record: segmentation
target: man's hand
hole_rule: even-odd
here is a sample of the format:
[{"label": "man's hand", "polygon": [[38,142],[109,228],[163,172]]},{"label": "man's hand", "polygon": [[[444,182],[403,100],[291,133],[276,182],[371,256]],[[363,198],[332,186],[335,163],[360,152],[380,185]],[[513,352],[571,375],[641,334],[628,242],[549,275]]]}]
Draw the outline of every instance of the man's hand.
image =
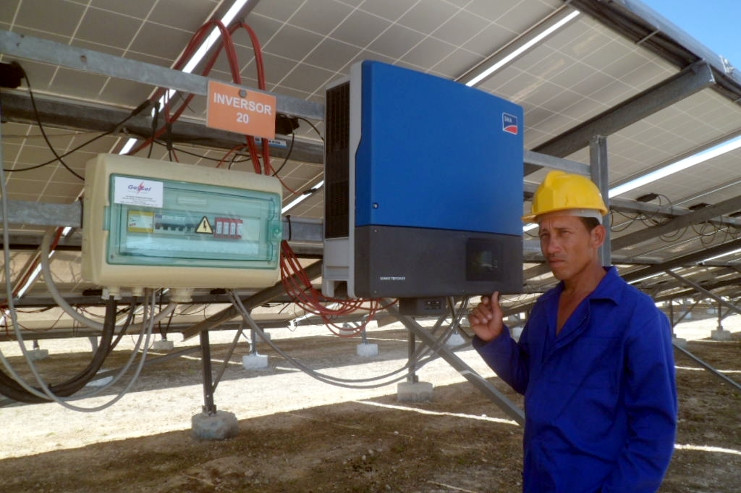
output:
[{"label": "man's hand", "polygon": [[502,332],[503,328],[503,314],[499,302],[499,292],[495,292],[489,297],[483,296],[480,304],[475,307],[468,317],[471,327],[479,338],[484,342],[488,342],[499,336]]}]

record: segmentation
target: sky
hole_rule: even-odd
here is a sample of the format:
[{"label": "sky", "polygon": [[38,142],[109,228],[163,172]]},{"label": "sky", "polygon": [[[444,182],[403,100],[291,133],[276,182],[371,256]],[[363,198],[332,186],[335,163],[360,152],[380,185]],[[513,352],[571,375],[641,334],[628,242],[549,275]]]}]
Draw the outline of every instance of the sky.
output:
[{"label": "sky", "polygon": [[741,0],[639,0],[641,1],[713,51],[729,60],[736,70],[741,71],[741,37],[738,32],[741,19]]}]

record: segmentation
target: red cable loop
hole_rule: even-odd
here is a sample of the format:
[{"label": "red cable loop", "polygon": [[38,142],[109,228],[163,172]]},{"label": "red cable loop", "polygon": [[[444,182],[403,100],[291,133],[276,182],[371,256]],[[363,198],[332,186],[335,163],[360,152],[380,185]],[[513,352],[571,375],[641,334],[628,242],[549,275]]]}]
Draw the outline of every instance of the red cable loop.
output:
[{"label": "red cable loop", "polygon": [[[199,28],[191,39],[183,54],[175,64],[174,68],[179,69],[190,59],[202,40],[209,27],[216,26],[221,32],[221,40],[202,72],[203,76],[208,76],[223,49],[226,53],[234,83],[241,84],[241,77],[236,50],[231,35],[234,28],[230,31],[219,21],[211,20]],[[164,105],[165,124],[156,131],[154,135],[135,147],[129,154],[135,154],[148,145],[152,145],[153,141],[166,132],[167,126],[177,120],[188,106],[194,95],[190,93],[170,117],[171,102],[167,101]],[[262,174],[259,157],[254,137],[248,135],[246,139],[254,170],[258,174]],[[150,100],[156,103],[168,90],[164,88],[159,88]],[[269,155],[269,143],[264,142],[263,151],[264,157]],[[258,72],[263,73],[262,58],[260,53],[260,65]],[[269,161],[266,161],[266,169],[270,169]]]},{"label": "red cable loop", "polygon": [[[377,299],[364,300],[355,298],[351,300],[327,297],[323,296],[321,292],[315,289],[299,262],[297,257],[288,243],[283,240],[282,245],[281,266],[281,279],[285,290],[296,304],[307,313],[311,313],[320,317],[331,332],[338,336],[345,337],[357,335],[366,327],[367,323],[373,320],[377,311],[386,307]],[[368,311],[368,316],[365,322],[349,332],[346,327],[339,326],[334,319],[339,316],[350,314],[359,310]],[[325,304],[336,304],[336,308],[328,308]]]},{"label": "red cable loop", "polygon": [[[327,327],[336,335],[343,337],[358,335],[374,317],[378,310],[386,308],[378,299],[365,300],[361,299],[348,300],[323,296],[321,292],[315,289],[288,242],[282,241],[280,264],[281,281],[287,293],[298,306],[306,312],[321,317]],[[234,83],[241,84],[241,77],[236,50],[231,35],[239,28],[245,29],[250,37],[255,57],[259,90],[266,90],[266,85],[261,45],[254,31],[250,26],[242,22],[234,25],[228,29],[219,21],[214,20],[206,23],[198,29],[173,68],[180,69],[193,55],[209,28],[215,26],[221,31],[221,40],[215,51],[202,71],[202,75],[208,76],[223,49],[226,53]],[[263,162],[262,168],[257,146],[253,136],[246,136],[246,144],[235,146],[224,155],[217,166],[218,167],[233,153],[247,146],[255,173],[270,175],[273,171],[270,160],[268,139],[262,139],[261,147]],[[194,95],[190,93],[173,112],[171,101],[165,101],[163,111],[165,124],[154,132],[153,137],[148,138],[128,154],[135,154],[166,132],[168,127],[179,118],[188,106]],[[337,325],[333,318],[352,313],[359,310],[369,311],[365,322],[350,332],[344,327]],[[167,93],[168,89],[160,88],[154,94],[150,100],[155,103]],[[277,177],[285,188],[295,194],[299,193],[287,186],[280,177]],[[326,304],[335,304],[336,308],[328,308]]]}]

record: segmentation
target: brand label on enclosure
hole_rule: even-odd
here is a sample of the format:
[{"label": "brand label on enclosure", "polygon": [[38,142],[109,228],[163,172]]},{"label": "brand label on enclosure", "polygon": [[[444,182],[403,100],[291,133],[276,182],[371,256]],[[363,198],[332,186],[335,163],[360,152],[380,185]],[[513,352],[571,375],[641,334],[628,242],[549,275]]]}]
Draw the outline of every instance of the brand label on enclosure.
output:
[{"label": "brand label on enclosure", "polygon": [[276,100],[275,96],[255,91],[248,91],[238,86],[227,84],[211,80],[208,87],[207,126],[223,130],[270,139],[275,139]]},{"label": "brand label on enclosure", "polygon": [[148,179],[114,176],[114,191],[113,203],[129,205],[135,205],[148,207],[161,208],[163,204],[163,182]]},{"label": "brand label on enclosure", "polygon": [[510,133],[514,135],[518,135],[519,131],[518,120],[516,116],[506,113],[502,113],[502,128],[504,132]]}]

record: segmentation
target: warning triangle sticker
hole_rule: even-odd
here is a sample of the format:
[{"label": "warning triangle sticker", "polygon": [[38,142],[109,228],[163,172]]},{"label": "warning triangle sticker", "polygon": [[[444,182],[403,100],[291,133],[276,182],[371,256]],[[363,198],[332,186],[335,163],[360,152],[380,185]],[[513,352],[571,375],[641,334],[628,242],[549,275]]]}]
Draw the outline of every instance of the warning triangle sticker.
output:
[{"label": "warning triangle sticker", "polygon": [[203,216],[203,217],[195,231],[196,233],[205,234],[213,234],[213,230],[206,216]]}]

